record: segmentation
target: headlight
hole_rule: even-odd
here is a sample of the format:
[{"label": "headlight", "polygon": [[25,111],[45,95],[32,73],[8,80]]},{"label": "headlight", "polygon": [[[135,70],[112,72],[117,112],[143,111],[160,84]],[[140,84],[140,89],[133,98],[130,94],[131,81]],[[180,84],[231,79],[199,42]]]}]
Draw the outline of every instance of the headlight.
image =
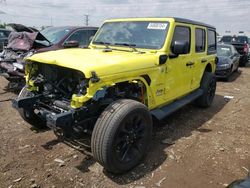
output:
[{"label": "headlight", "polygon": [[216,66],[220,69],[229,69],[230,68],[230,64],[221,64]]}]

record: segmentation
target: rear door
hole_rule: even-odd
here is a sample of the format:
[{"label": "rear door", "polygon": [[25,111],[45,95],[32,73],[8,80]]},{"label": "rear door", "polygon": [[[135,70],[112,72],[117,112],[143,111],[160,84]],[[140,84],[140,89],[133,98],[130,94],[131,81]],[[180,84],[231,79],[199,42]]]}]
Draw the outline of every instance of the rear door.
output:
[{"label": "rear door", "polygon": [[191,89],[195,89],[199,87],[200,85],[200,74],[201,70],[203,70],[207,62],[208,62],[207,53],[206,37],[207,35],[206,28],[204,27],[199,26],[195,26],[194,30],[195,40],[195,48],[193,54],[195,64],[192,66],[193,70],[191,82]]}]

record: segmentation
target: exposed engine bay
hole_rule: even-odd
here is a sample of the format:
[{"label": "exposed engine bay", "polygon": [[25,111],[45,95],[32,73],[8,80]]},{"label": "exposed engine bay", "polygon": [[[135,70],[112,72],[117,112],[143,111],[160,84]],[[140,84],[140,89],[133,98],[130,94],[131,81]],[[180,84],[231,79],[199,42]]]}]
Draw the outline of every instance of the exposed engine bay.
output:
[{"label": "exposed engine bay", "polygon": [[[80,87],[82,81],[83,83],[84,79],[84,74],[79,71],[53,65],[40,64],[36,64],[32,63],[28,71],[30,73],[28,82],[32,83],[34,87],[37,87],[37,89],[41,94],[41,92],[45,94],[53,94],[64,98],[68,100],[70,100],[71,96],[75,93],[76,94],[83,92]],[[35,73],[33,73],[34,68],[35,69],[36,69]]]},{"label": "exposed engine bay", "polygon": [[28,87],[34,94],[39,95],[43,95],[43,100],[39,102],[42,106],[46,107],[56,113],[60,113],[67,110],[71,109],[70,104],[71,99],[73,94],[82,95],[86,94],[86,84],[87,86],[86,80],[83,74],[79,71],[53,65],[42,64],[38,63],[33,63],[28,66],[28,78],[27,82],[29,86]]}]

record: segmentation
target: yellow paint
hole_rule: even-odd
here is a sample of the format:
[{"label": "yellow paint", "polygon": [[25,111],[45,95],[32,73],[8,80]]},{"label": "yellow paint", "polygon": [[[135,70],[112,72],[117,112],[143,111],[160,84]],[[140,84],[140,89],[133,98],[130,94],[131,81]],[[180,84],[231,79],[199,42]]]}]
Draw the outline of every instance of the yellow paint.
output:
[{"label": "yellow paint", "polygon": [[[206,66],[209,62],[212,66],[213,72],[215,71],[215,55],[206,55],[206,53],[199,54],[195,53],[195,41],[194,32],[196,26],[190,24],[176,23],[173,18],[136,18],[132,19],[119,19],[109,20],[105,22],[138,21],[167,21],[169,25],[168,33],[164,44],[162,48],[158,50],[146,49],[140,49],[138,50],[146,53],[133,52],[133,50],[127,47],[110,47],[117,49],[109,52],[103,51],[104,46],[91,44],[89,49],[79,49],[81,48],[59,50],[36,54],[28,58],[26,62],[37,62],[65,67],[81,71],[85,76],[87,78],[91,78],[91,72],[95,71],[100,80],[99,82],[95,83],[89,82],[89,87],[87,90],[87,94],[82,96],[72,95],[71,107],[78,108],[83,106],[85,102],[89,100],[94,96],[96,92],[104,87],[109,87],[124,81],[139,81],[145,84],[147,90],[146,95],[149,109],[153,109],[168,103],[191,92],[200,86],[200,81]],[[170,47],[174,31],[175,25],[180,25],[189,26],[191,30],[191,50],[189,55],[180,55],[178,58],[168,59],[166,63],[162,65],[159,65],[159,55],[170,55]],[[151,85],[149,86],[146,81],[141,75],[145,75],[146,73],[151,79]],[[189,61],[194,61],[195,65],[191,68],[184,65]],[[204,57],[209,60],[205,63],[201,63],[198,61]]]}]

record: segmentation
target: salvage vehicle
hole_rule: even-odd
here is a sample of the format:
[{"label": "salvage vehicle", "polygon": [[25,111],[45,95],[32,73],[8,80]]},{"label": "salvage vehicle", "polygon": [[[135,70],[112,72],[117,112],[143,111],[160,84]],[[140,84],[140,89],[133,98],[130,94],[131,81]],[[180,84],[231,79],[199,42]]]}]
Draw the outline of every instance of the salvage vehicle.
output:
[{"label": "salvage vehicle", "polygon": [[160,120],[185,105],[192,102],[196,105],[202,107],[209,107],[212,103],[215,94],[216,84],[215,70],[216,66],[216,30],[213,26],[181,18],[131,18],[127,19],[116,19],[105,21],[93,39],[89,49],[66,49],[36,54],[26,59],[26,85],[22,90],[17,98],[13,102],[13,106],[17,109],[24,120],[36,127],[46,126],[54,130],[55,134],[61,138],[69,138],[82,132],[91,135],[91,148],[94,158],[108,171],[114,173],[123,173],[135,167],[145,157],[150,145],[152,130],[152,119]]},{"label": "salvage vehicle", "polygon": [[6,46],[8,41],[8,37],[11,31],[6,29],[0,29],[0,51],[1,53],[4,48],[4,46]]},{"label": "salvage vehicle", "polygon": [[245,67],[248,62],[248,56],[249,50],[248,37],[246,36],[238,35],[240,36],[233,35],[235,36],[228,35],[226,35],[221,38],[221,42],[225,43],[226,44],[230,44],[234,45],[236,49],[240,55],[240,66]]},{"label": "salvage vehicle", "polygon": [[6,78],[9,82],[10,87],[19,90],[25,85],[25,78],[24,80],[25,71],[24,69],[25,65],[24,58],[32,55],[35,53],[39,53],[52,50],[56,50],[64,48],[83,47],[87,47],[90,41],[90,39],[96,32],[98,28],[94,27],[80,27],[76,26],[54,27],[50,27],[43,30],[39,32],[33,28],[27,27],[20,24],[9,24],[16,32],[12,32],[10,35],[7,47],[4,51],[0,56],[0,75]]},{"label": "salvage vehicle", "polygon": [[218,44],[217,47],[217,53],[218,61],[216,69],[216,77],[219,78],[223,78],[227,81],[228,81],[232,73],[237,71],[239,67],[240,54],[237,51],[233,45],[223,44]]}]

